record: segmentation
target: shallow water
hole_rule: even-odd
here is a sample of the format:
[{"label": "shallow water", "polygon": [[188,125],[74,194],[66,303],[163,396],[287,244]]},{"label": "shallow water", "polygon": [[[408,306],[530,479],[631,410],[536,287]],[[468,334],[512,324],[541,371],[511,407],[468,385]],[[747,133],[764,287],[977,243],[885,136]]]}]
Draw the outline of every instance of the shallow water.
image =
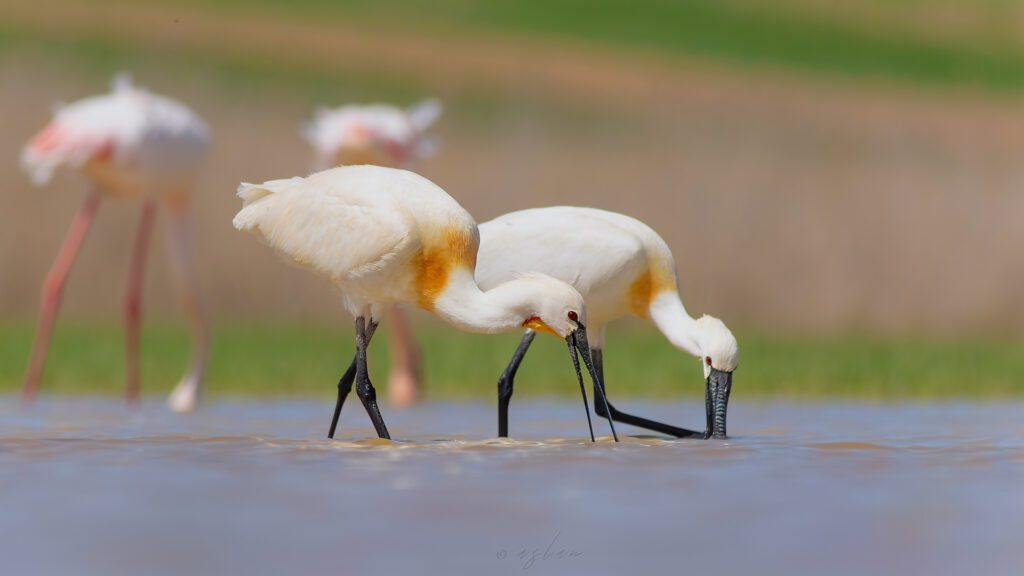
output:
[{"label": "shallow water", "polygon": [[[492,440],[496,410],[489,404],[430,404],[405,411],[383,410],[396,443],[370,440],[372,429],[356,401],[344,412],[338,441],[323,440],[331,406],[321,403],[216,403],[188,416],[170,415],[154,400],[137,413],[109,400],[49,399],[24,412],[11,397],[0,399],[0,556],[4,574],[296,574],[316,571],[343,574],[629,573],[639,570],[726,574],[1007,574],[1024,569],[1024,404],[733,404],[728,441],[670,440],[632,436],[615,445],[606,437],[591,445],[580,405],[513,402],[510,427],[517,440]],[[621,402],[619,408],[697,427],[704,407],[699,402],[664,405]],[[623,424],[619,434],[641,434]],[[607,434],[606,423],[594,421],[600,433]]]}]

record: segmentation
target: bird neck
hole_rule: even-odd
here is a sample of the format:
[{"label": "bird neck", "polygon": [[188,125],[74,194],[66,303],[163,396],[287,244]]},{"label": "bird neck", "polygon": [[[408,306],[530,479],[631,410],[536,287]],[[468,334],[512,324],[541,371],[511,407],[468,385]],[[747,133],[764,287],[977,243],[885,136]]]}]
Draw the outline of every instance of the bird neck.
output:
[{"label": "bird neck", "polygon": [[699,358],[703,354],[699,344],[699,335],[697,323],[687,312],[677,292],[673,291],[665,291],[655,297],[651,303],[649,311],[651,318],[658,328],[674,346]]},{"label": "bird neck", "polygon": [[433,312],[443,320],[465,331],[479,333],[498,333],[522,329],[523,323],[529,316],[531,294],[520,286],[521,282],[517,280],[506,282],[486,291],[481,290],[474,278],[471,270],[459,268],[452,272],[445,290],[434,303]]}]

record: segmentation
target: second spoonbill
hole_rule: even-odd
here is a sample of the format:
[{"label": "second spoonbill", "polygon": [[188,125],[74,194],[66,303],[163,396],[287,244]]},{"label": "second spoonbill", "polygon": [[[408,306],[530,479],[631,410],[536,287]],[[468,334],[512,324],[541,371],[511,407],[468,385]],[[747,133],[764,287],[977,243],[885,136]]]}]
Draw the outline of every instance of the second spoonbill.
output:
[{"label": "second spoonbill", "polygon": [[[605,327],[610,321],[630,315],[651,320],[674,346],[700,359],[705,378],[706,426],[704,437],[725,437],[727,408],[732,385],[732,375],[738,364],[738,343],[722,320],[709,316],[695,319],[688,314],[680,298],[674,260],[666,243],[654,230],[636,219],[617,213],[592,208],[550,207],[512,212],[480,225],[481,243],[475,277],[481,288],[487,289],[525,273],[543,273],[570,283],[582,294],[587,304],[593,357],[599,380],[603,383],[603,354]],[[533,333],[527,331],[499,382],[499,437],[508,435],[507,415],[515,374],[533,339]],[[617,421],[679,437],[699,435],[693,431],[630,415],[602,403],[595,405],[595,412]]]}]

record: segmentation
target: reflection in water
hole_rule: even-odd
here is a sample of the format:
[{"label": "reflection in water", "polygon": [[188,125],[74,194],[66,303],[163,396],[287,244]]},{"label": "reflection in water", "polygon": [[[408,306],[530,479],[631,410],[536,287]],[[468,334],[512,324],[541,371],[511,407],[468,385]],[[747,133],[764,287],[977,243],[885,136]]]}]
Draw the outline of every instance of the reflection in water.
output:
[{"label": "reflection in water", "polygon": [[[516,403],[510,426],[517,439],[493,439],[496,411],[490,404],[436,404],[385,413],[396,442],[374,439],[367,418],[355,406],[344,413],[338,441],[324,440],[330,411],[328,404],[220,403],[187,417],[164,412],[157,402],[134,414],[112,401],[52,400],[22,412],[12,398],[0,401],[0,551],[5,573],[148,574],[217,573],[517,573],[585,574],[669,569],[676,573],[859,573],[1001,574],[1024,564],[1020,535],[1024,533],[1024,425],[1021,405],[752,405],[739,403],[730,410],[736,436],[726,441],[674,440],[636,434],[615,445],[607,435],[589,443],[585,421],[576,404]],[[630,406],[640,413],[694,427],[701,421],[703,406],[690,404]]]}]

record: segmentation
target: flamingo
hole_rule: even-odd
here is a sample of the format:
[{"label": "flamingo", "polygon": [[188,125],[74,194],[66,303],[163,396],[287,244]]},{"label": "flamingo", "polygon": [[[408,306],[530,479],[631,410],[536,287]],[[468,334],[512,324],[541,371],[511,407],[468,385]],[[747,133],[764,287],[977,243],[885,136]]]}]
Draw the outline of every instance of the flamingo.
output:
[{"label": "flamingo", "polygon": [[[474,219],[442,189],[425,178],[406,170],[367,165],[331,168],[305,178],[297,177],[256,184],[241,184],[237,192],[244,205],[232,221],[236,229],[249,232],[294,263],[330,280],[341,293],[344,307],[355,319],[356,356],[338,384],[338,395],[329,435],[334,435],[340,412],[354,381],[358,395],[380,438],[391,438],[376,402],[376,393],[368,374],[366,350],[383,314],[396,304],[414,304],[460,329],[478,333],[507,332],[525,327],[563,338],[568,345],[586,408],[587,401],[576,353],[582,357],[598,394],[604,393],[591,359],[585,326],[585,306],[581,294],[567,283],[542,274],[525,274],[482,291],[474,279],[479,235]],[[614,423],[608,419],[615,439]]]},{"label": "flamingo", "polygon": [[407,110],[384,104],[362,105],[346,105],[332,109],[320,108],[315,113],[314,119],[305,126],[304,135],[315,150],[317,169],[324,169],[340,165],[372,164],[391,167],[406,168],[437,151],[435,142],[426,136],[426,132],[442,113],[443,109],[439,101],[431,99],[417,103]]},{"label": "flamingo", "polygon": [[[679,295],[675,263],[669,247],[657,233],[642,222],[621,214],[597,209],[572,207],[549,207],[512,212],[480,225],[480,246],[475,277],[480,286],[485,290],[525,273],[543,273],[570,283],[585,299],[588,311],[591,354],[599,380],[604,385],[603,360],[605,329],[609,322],[630,315],[650,320],[676,348],[700,359],[706,383],[706,427],[704,437],[725,437],[727,408],[732,385],[732,375],[738,364],[738,343],[722,320],[706,315],[695,319],[688,314]],[[508,410],[516,372],[534,338],[534,332],[528,329],[498,382],[499,404],[499,437],[508,435]],[[679,437],[695,436],[696,432],[623,413],[611,405],[595,404],[595,413],[617,421]]]},{"label": "flamingo", "polygon": [[[384,104],[362,105],[347,105],[331,109],[321,108],[316,111],[314,118],[305,128],[304,135],[313,148],[316,156],[315,165],[318,170],[340,165],[369,164],[397,168],[410,169],[420,160],[436,152],[436,143],[425,134],[442,113],[442,104],[431,98],[418,103],[407,109]],[[407,317],[401,308],[396,308],[391,312],[390,321],[392,342],[390,378],[387,389],[392,404],[400,407],[415,404],[420,388],[420,352],[413,338]]]},{"label": "flamingo", "polygon": [[124,322],[126,337],[126,398],[130,406],[139,404],[139,335],[141,319],[141,293],[150,235],[158,204],[165,206],[169,215],[171,265],[189,319],[193,342],[192,363],[167,400],[171,410],[188,411],[196,407],[205,372],[207,353],[207,328],[194,271],[189,201],[208,146],[208,130],[202,120],[183,104],[133,85],[128,75],[120,74],[114,79],[111,92],[78,101],[55,110],[54,119],[24,147],[20,161],[36,185],[45,185],[59,166],[78,170],[92,182],[92,188],[75,217],[43,284],[38,325],[22,391],[23,401],[32,403],[37,393],[65,283],[103,196],[137,199],[141,204],[139,223],[135,236],[124,303]]}]

